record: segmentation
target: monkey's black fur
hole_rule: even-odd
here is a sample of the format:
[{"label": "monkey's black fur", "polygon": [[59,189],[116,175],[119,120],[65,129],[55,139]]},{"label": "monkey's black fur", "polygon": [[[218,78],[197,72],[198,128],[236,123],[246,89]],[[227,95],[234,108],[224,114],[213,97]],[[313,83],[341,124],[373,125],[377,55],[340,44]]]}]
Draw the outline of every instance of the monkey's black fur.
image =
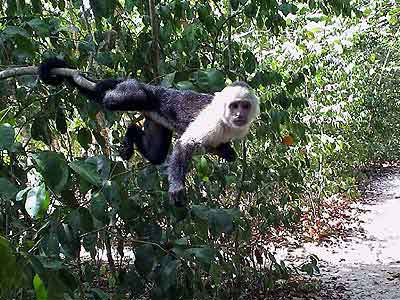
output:
[{"label": "monkey's black fur", "polygon": [[56,75],[51,75],[50,73],[53,68],[69,68],[68,64],[64,61],[56,58],[49,58],[43,63],[39,65],[38,70],[39,76],[42,81],[47,84],[52,85],[58,85],[62,83],[63,83],[66,78],[62,76]]},{"label": "monkey's black fur", "polygon": [[158,124],[148,119],[144,122],[144,131],[138,126],[132,123],[128,128],[120,152],[120,156],[125,160],[129,160],[133,153],[135,144],[139,152],[150,162],[155,165],[162,164],[166,159],[172,138],[172,132]]},{"label": "monkey's black fur", "polygon": [[[129,125],[120,152],[121,157],[126,160],[132,156],[135,144],[140,153],[153,164],[160,164],[165,161],[172,138],[172,130],[181,135],[202,109],[212,102],[213,96],[190,91],[183,91],[145,84],[132,79],[125,80],[115,79],[108,79],[97,82],[94,91],[86,89],[76,84],[72,78],[52,75],[51,70],[55,68],[68,68],[69,66],[65,61],[55,58],[49,58],[39,65],[39,76],[42,81],[51,85],[59,85],[65,79],[91,100],[103,105],[107,109],[113,111],[137,111],[153,113],[152,118],[147,117],[143,129],[136,125]],[[235,160],[236,155],[234,149],[227,143],[215,149],[209,149],[209,151],[229,161]]]}]

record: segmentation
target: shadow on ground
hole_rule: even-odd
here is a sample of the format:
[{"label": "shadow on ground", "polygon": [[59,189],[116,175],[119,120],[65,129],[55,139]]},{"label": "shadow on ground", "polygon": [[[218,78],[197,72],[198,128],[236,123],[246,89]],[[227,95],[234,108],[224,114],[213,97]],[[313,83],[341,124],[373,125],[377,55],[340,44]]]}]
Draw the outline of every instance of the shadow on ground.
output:
[{"label": "shadow on ground", "polygon": [[363,212],[360,216],[360,230],[357,235],[349,237],[336,245],[332,245],[308,243],[290,253],[281,253],[281,257],[288,259],[313,254],[317,255],[321,261],[321,275],[318,276],[320,289],[319,293],[306,296],[294,297],[290,299],[319,299],[323,300],[334,299],[365,300],[400,300],[400,169],[392,170],[375,177],[365,188],[363,202],[356,205]]}]

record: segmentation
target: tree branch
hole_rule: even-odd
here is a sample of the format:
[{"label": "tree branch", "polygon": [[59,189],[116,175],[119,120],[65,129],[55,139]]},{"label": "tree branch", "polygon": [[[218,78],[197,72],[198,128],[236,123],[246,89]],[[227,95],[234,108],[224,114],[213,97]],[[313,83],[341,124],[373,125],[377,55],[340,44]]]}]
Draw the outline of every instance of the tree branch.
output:
[{"label": "tree branch", "polygon": [[[90,90],[95,90],[95,82],[89,80],[83,76],[79,70],[72,69],[66,68],[56,68],[51,70],[51,74],[56,75],[60,75],[66,77],[71,77],[77,85]],[[38,67],[32,66],[27,67],[21,67],[11,68],[1,71],[0,72],[0,80],[18,76],[27,75],[38,75]]]},{"label": "tree branch", "polygon": [[149,0],[149,14],[151,22],[152,32],[152,39],[153,61],[153,71],[154,69],[153,76],[155,78],[159,78],[160,74],[159,70],[160,62],[160,38],[159,40],[160,32],[160,26],[158,17],[156,9],[155,0]]}]

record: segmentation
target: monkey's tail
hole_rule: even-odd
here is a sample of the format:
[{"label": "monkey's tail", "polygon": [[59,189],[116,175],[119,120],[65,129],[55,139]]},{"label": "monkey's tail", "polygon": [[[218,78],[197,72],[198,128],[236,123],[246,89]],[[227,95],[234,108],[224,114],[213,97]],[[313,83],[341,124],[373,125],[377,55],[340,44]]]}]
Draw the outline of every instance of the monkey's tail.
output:
[{"label": "monkey's tail", "polygon": [[65,81],[66,81],[70,84],[78,89],[82,94],[86,96],[91,100],[100,103],[102,102],[101,98],[97,97],[98,93],[96,89],[92,90],[86,87],[80,85],[76,83],[74,79],[70,76],[56,75],[52,74],[52,70],[56,68],[71,68],[69,64],[64,60],[53,57],[54,58],[49,58],[43,61],[38,67],[38,71],[39,77],[44,83],[55,86],[59,85]]}]

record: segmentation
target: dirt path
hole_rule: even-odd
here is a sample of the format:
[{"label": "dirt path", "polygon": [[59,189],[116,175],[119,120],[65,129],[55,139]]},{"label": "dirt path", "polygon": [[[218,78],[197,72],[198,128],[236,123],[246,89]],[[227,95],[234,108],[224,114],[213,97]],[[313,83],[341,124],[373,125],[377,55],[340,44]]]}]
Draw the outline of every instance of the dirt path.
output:
[{"label": "dirt path", "polygon": [[357,236],[353,236],[335,246],[327,246],[308,243],[303,248],[295,250],[294,256],[303,256],[309,254],[315,254],[321,259],[321,273],[320,277],[321,287],[319,295],[311,296],[307,299],[319,299],[324,300],[328,299],[371,300],[400,300],[400,169],[374,178],[365,191],[365,200],[363,204],[358,204],[359,208],[365,211],[360,217],[361,223],[361,233]]}]

